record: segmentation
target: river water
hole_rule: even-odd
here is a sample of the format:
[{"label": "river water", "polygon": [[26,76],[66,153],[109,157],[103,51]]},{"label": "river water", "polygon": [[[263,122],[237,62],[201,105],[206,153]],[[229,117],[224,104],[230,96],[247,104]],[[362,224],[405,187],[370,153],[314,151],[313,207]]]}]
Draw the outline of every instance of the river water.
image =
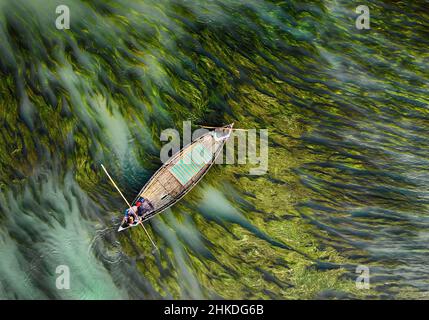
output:
[{"label": "river water", "polygon": [[[428,298],[429,285],[429,191],[428,187],[429,115],[428,103],[429,21],[427,1],[372,1],[370,5],[370,30],[357,30],[355,4],[345,1],[158,1],[0,0],[0,165],[0,299],[59,299],[260,298],[264,299],[359,298]],[[269,129],[268,173],[249,175],[250,164],[215,165],[200,184],[179,203],[146,224],[160,250],[153,250],[142,229],[116,233],[125,205],[100,169],[103,162],[130,201],[160,165],[160,133],[167,128],[181,129],[184,120],[207,125],[222,125],[233,122],[240,128]],[[70,8],[70,30],[59,30],[55,27],[56,7],[63,4]],[[358,265],[370,273],[370,289],[356,287]],[[58,288],[59,265],[69,269],[70,288]]]}]

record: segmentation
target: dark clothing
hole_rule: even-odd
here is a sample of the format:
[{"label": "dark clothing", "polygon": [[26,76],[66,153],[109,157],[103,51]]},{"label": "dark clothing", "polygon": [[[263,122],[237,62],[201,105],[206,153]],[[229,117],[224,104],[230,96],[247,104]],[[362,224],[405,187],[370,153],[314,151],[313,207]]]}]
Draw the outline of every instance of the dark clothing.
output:
[{"label": "dark clothing", "polygon": [[149,200],[142,197],[140,197],[138,201],[139,203],[140,201],[140,205],[138,208],[137,212],[138,216],[142,217],[145,214],[153,210],[154,210],[154,206],[152,204]]}]

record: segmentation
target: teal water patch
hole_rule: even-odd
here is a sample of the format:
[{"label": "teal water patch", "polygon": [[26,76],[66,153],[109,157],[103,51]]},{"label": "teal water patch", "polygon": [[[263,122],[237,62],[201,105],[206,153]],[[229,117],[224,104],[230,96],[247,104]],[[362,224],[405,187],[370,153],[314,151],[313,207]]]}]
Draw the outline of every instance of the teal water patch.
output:
[{"label": "teal water patch", "polygon": [[[66,174],[63,180],[54,173],[46,171],[40,176],[30,180],[21,192],[11,190],[0,193],[0,202],[2,225],[0,232],[0,253],[2,257],[0,264],[0,294],[3,299],[39,299],[43,298],[58,299],[122,299],[128,297],[127,291],[120,289],[121,283],[115,283],[110,275],[110,271],[103,262],[98,259],[94,251],[90,250],[94,234],[101,221],[97,218],[100,208],[88,198],[81,188],[75,182],[71,173]],[[57,279],[64,273],[60,270],[64,267],[68,269],[69,287],[57,287]]]},{"label": "teal water patch", "polygon": [[251,232],[256,236],[266,241],[275,246],[285,249],[295,251],[291,247],[272,238],[247,220],[226,198],[223,193],[212,187],[206,187],[203,192],[204,196],[198,206],[200,211],[209,219],[216,221],[221,224],[228,223],[233,223],[237,224]]}]

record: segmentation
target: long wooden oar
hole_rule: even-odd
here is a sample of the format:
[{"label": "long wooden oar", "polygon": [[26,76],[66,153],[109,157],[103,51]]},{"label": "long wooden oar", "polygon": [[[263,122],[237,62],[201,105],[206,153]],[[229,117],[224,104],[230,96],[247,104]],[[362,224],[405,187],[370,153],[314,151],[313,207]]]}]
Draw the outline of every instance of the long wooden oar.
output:
[{"label": "long wooden oar", "polygon": [[246,129],[234,128],[218,127],[208,126],[198,125],[199,127],[211,129],[223,129],[221,128],[228,129],[234,131],[247,131],[251,129]]},{"label": "long wooden oar", "polygon": [[[136,214],[137,214],[132,208],[130,204],[124,196],[116,184],[107,171],[103,164],[101,164],[101,166],[108,177],[123,199],[126,202],[130,209],[131,210]],[[152,243],[154,247],[158,250],[158,248],[150,236],[148,232],[141,221],[138,223],[140,223],[144,230],[146,234]]]}]

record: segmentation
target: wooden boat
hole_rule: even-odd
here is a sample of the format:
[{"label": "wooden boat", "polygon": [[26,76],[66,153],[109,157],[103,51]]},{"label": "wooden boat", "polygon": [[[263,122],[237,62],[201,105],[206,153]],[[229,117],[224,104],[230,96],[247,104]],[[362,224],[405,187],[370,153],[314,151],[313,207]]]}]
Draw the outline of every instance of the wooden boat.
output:
[{"label": "wooden boat", "polygon": [[121,231],[136,226],[162,212],[176,203],[192,189],[203,177],[208,171],[214,163],[216,159],[222,151],[225,144],[232,132],[233,124],[217,128],[203,135],[182,149],[170,158],[150,179],[144,186],[132,204],[133,206],[141,196],[152,204],[153,209],[145,213],[140,220],[131,225],[124,227],[121,225],[117,231]]}]

